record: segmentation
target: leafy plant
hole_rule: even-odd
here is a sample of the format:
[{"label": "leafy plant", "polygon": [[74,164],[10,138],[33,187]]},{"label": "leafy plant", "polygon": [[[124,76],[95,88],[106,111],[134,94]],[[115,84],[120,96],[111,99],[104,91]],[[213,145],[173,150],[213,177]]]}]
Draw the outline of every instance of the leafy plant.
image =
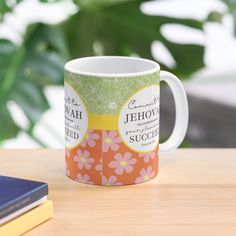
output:
[{"label": "leafy plant", "polygon": [[[176,62],[176,67],[171,70],[182,78],[187,78],[190,74],[204,66],[203,59],[204,50],[203,46],[191,44],[180,44],[174,43],[165,38],[160,32],[163,25],[174,23],[180,24],[197,29],[202,30],[203,23],[197,20],[187,19],[179,19],[174,17],[145,15],[140,9],[140,4],[147,1],[141,0],[75,0],[74,2],[80,7],[79,11],[60,24],[56,25],[49,25],[37,24],[29,26],[26,33],[22,44],[18,46],[7,40],[0,40],[0,141],[15,137],[21,129],[35,139],[33,134],[33,130],[41,115],[49,108],[49,104],[44,94],[44,88],[49,85],[63,85],[63,65],[66,60],[78,57],[94,55],[130,55],[135,54],[147,58],[154,59],[151,52],[151,45],[154,40],[159,40],[169,49]],[[10,114],[8,107],[9,101],[14,101],[23,111],[29,121],[29,125],[26,129],[19,126],[13,118],[14,114]],[[2,2],[1,13],[12,11],[11,7]],[[46,4],[52,1],[40,0]],[[36,140],[42,145],[45,145],[40,140]],[[161,68],[167,68],[164,64]]]},{"label": "leafy plant", "polygon": [[223,0],[226,5],[228,6],[228,10],[231,15],[233,16],[234,22],[234,28],[235,26],[234,30],[235,36],[236,34],[236,0]]},{"label": "leafy plant", "polygon": [[18,47],[8,40],[0,40],[0,116],[1,120],[0,131],[0,141],[14,137],[15,137],[22,128],[16,124],[8,110],[7,106],[9,101],[14,101],[23,111],[29,121],[29,126],[25,131],[33,138],[33,129],[38,120],[43,112],[49,108],[48,102],[44,94],[43,90],[46,86],[56,84],[63,84],[63,66],[65,62],[69,57],[63,40],[63,36],[57,27],[49,27],[45,25],[37,24],[39,25],[34,25],[29,28],[22,45]]}]

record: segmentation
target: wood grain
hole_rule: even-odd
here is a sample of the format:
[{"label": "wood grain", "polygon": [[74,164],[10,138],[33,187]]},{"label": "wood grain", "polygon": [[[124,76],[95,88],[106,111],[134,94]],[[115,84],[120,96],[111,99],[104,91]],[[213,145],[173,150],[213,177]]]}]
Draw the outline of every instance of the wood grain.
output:
[{"label": "wood grain", "polygon": [[153,235],[175,235],[188,236],[203,235],[226,236],[236,235],[236,149],[182,149],[160,158],[160,173],[154,180],[144,184],[121,187],[108,187],[94,186],[76,183],[70,180],[65,176],[63,150],[32,149],[34,150],[0,150],[0,174],[44,181],[49,182],[50,194],[49,198],[54,201],[55,215],[53,219],[43,224],[26,234],[32,236],[99,235],[126,235],[130,236]]}]

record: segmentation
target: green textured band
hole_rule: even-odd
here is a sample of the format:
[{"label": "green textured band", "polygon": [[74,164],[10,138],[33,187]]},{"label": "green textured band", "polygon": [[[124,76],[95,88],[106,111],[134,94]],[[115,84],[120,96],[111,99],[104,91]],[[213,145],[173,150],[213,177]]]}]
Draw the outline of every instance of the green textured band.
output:
[{"label": "green textured band", "polygon": [[65,71],[65,81],[68,83],[79,93],[89,112],[95,114],[117,114],[124,103],[127,99],[137,91],[147,86],[155,84],[159,84],[159,71],[151,74],[135,77],[108,77],[104,78],[91,76],[86,76],[72,73],[72,72]]}]

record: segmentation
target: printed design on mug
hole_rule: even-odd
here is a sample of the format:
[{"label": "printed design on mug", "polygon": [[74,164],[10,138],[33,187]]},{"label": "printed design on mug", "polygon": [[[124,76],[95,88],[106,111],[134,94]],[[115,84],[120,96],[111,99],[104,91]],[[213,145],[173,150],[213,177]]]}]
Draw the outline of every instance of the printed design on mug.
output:
[{"label": "printed design on mug", "polygon": [[[70,149],[71,148],[75,147],[81,143],[85,136],[87,132],[88,126],[88,115],[85,107],[81,98],[80,97],[71,86],[67,83],[65,83],[65,101],[64,105],[65,119],[65,133],[66,147]],[[92,141],[90,141],[90,144],[92,144]],[[89,133],[86,135],[90,135]],[[84,141],[85,142],[86,138]]]},{"label": "printed design on mug", "polygon": [[118,128],[120,136],[124,143],[131,149],[137,152],[145,153],[153,150],[157,146],[159,138],[159,85],[153,85],[144,88],[137,92],[128,99],[124,104],[120,112],[118,122]]},{"label": "printed design on mug", "polygon": [[112,185],[116,186],[146,182],[156,176],[158,172],[158,150],[159,128],[159,73],[155,73],[148,75],[138,77],[100,78],[77,75],[66,71],[65,95],[65,122],[66,144],[66,174],[72,179],[82,183],[104,185]]},{"label": "printed design on mug", "polygon": [[90,184],[109,185],[119,186],[128,184],[141,183],[145,182],[155,177],[158,171],[158,147],[156,146],[152,151],[145,153],[140,153],[132,150],[119,139],[119,135],[117,130],[103,130],[89,129],[88,132],[92,138],[92,147],[87,141],[70,150],[66,149],[66,158],[67,174],[70,178],[79,182]]},{"label": "printed design on mug", "polygon": [[74,89],[79,93],[90,113],[95,114],[118,114],[122,106],[130,95],[141,89],[145,86],[149,86],[158,83],[159,79],[159,73],[154,73],[137,77],[118,77],[104,78],[93,76],[88,76],[78,75],[68,71],[65,71],[65,80],[71,84]]}]

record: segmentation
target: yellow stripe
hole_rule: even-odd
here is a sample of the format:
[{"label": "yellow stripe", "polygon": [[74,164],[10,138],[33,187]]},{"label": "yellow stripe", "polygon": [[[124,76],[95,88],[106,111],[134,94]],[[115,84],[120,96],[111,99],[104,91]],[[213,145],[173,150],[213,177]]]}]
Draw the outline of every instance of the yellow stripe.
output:
[{"label": "yellow stripe", "polygon": [[12,220],[7,223],[0,226],[0,235],[8,236],[11,235],[21,235],[27,231],[33,228],[47,220],[53,216],[53,205],[51,201],[47,200],[47,201],[20,216]]},{"label": "yellow stripe", "polygon": [[89,129],[108,130],[118,130],[118,116],[116,115],[101,115],[89,114],[88,117],[88,123]]}]

